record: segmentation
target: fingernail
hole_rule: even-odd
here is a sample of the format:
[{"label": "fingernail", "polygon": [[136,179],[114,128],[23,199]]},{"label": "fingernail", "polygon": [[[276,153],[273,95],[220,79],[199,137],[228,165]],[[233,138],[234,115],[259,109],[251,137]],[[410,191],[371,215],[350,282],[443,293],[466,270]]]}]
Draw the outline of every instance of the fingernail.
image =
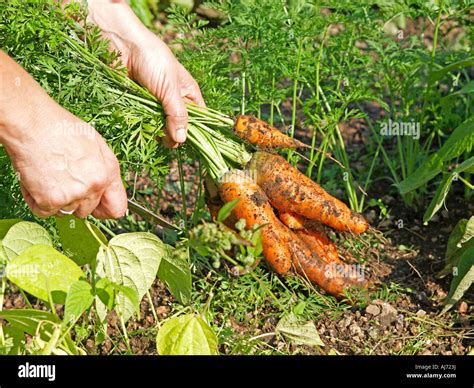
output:
[{"label": "fingernail", "polygon": [[185,142],[187,133],[187,131],[185,127],[179,127],[176,132],[175,135],[175,141],[179,143],[181,143]]}]

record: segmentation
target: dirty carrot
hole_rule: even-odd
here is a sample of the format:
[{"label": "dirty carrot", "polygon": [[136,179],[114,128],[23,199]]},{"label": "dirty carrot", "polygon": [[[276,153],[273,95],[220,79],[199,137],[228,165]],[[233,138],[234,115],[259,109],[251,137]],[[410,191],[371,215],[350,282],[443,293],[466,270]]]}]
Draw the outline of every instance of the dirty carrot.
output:
[{"label": "dirty carrot", "polygon": [[295,230],[300,230],[305,228],[305,218],[297,214],[289,212],[279,212],[279,219],[289,228]]},{"label": "dirty carrot", "polygon": [[283,133],[276,128],[270,125],[264,121],[252,116],[240,115],[236,120],[234,126],[234,131],[239,137],[260,148],[266,149],[283,148],[309,148],[309,146],[298,140],[292,138]]},{"label": "dirty carrot", "polygon": [[265,194],[257,184],[241,172],[235,170],[229,172],[222,178],[219,189],[220,196],[225,203],[229,202],[235,199],[239,199],[239,201],[232,211],[238,219],[244,219],[246,222],[246,227],[249,229],[257,225],[262,226],[262,238],[263,254],[273,270],[280,274],[286,274],[291,268],[291,252],[289,244],[291,238],[290,231],[280,221],[276,216]]},{"label": "dirty carrot", "polygon": [[295,233],[291,232],[294,238],[290,241],[290,246],[293,254],[292,259],[296,271],[313,283],[317,285],[330,294],[338,298],[344,297],[344,290],[354,287],[367,288],[368,284],[356,271],[352,271],[351,267],[338,263],[326,263],[306,245]]},{"label": "dirty carrot", "polygon": [[256,175],[257,184],[261,187],[268,197],[273,207],[282,212],[292,212],[310,219],[320,222],[340,231],[347,231],[359,234],[365,232],[368,227],[367,221],[359,214],[353,212],[341,201],[331,196],[320,186],[291,165],[280,155],[259,151],[254,154],[250,164],[250,171]]},{"label": "dirty carrot", "polygon": [[342,264],[343,262],[340,260],[336,245],[330,240],[322,228],[318,230],[312,230],[306,229],[296,230],[295,233],[300,239],[306,243],[309,248],[321,258],[326,264],[333,263],[338,263]]}]

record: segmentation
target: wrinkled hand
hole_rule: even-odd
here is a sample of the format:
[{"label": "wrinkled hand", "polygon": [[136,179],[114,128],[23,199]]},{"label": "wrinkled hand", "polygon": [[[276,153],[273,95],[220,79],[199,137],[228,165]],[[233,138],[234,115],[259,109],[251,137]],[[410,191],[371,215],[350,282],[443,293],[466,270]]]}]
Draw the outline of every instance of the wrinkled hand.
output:
[{"label": "wrinkled hand", "polygon": [[139,42],[132,42],[126,51],[122,51],[122,59],[128,69],[130,77],[137,81],[155,95],[162,103],[167,118],[166,129],[166,136],[163,141],[166,146],[173,148],[186,141],[188,115],[184,101],[189,101],[201,106],[205,106],[198,84],[184,67],[178,61],[166,44],[153,34],[147,31]]},{"label": "wrinkled hand", "polygon": [[60,209],[64,211],[73,211],[77,217],[84,218],[91,214],[98,218],[118,218],[124,215],[127,207],[126,194],[121,180],[119,166],[116,157],[100,135],[89,125],[59,106],[52,106],[44,111],[43,117],[37,117],[31,130],[27,131],[30,135],[21,140],[21,147],[7,147],[14,167],[20,180],[21,188],[25,200],[36,216],[45,217],[56,214],[60,215]]}]

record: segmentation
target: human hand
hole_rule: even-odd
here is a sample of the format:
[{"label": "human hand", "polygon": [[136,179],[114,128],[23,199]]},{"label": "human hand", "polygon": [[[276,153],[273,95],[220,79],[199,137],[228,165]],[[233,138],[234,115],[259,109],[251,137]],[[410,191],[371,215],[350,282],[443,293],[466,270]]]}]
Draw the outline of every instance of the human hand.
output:
[{"label": "human hand", "polygon": [[166,125],[166,137],[162,140],[165,145],[172,148],[176,147],[186,139],[188,117],[185,102],[189,101],[201,106],[205,106],[198,84],[184,67],[180,64],[167,45],[141,23],[125,1],[119,0],[89,0],[89,19],[101,28],[104,34],[111,42],[112,46],[121,53],[121,60],[127,68],[130,77],[145,87],[161,101],[167,118]]},{"label": "human hand", "polygon": [[35,120],[34,126],[26,131],[31,135],[23,137],[20,147],[6,147],[19,178],[23,197],[36,216],[45,217],[66,212],[73,212],[78,218],[84,218],[91,214],[97,218],[118,218],[123,216],[127,208],[127,197],[122,183],[117,159],[100,135],[90,126],[59,106],[52,106],[45,110],[43,115]]},{"label": "human hand", "polygon": [[79,119],[53,101],[39,85],[18,65],[0,50],[0,77],[4,82],[0,84],[0,143],[4,145],[20,181],[21,189],[26,202],[37,216],[44,217],[56,214],[61,211],[74,211],[76,216],[84,218],[91,214],[98,218],[117,218],[123,216],[127,207],[126,193],[120,177],[120,171],[117,159],[105,142],[92,126]]}]

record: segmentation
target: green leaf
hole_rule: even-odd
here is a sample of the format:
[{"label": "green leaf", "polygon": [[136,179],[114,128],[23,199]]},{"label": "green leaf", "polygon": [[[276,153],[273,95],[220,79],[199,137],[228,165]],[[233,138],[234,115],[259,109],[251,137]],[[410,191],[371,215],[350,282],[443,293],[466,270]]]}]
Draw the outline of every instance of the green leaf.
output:
[{"label": "green leaf", "polygon": [[45,301],[49,301],[48,295],[48,291],[51,293],[54,303],[64,304],[67,293],[74,282],[85,276],[81,269],[71,260],[50,246],[46,245],[38,244],[29,247],[8,263],[6,270],[7,278],[22,289],[36,297]]},{"label": "green leaf", "polygon": [[122,292],[125,297],[129,300],[131,304],[137,308],[136,312],[139,312],[139,300],[137,292],[133,289],[129,287],[115,283],[106,278],[102,278],[96,283],[95,288],[96,294],[105,307],[110,311],[114,308],[117,293]]},{"label": "green leaf", "polygon": [[[137,293],[139,302],[151,286],[157,275],[161,260],[167,253],[166,247],[158,237],[150,233],[138,232],[118,235],[111,239],[107,248],[101,247],[97,256],[97,274],[102,277],[106,277],[113,282],[122,285],[132,288]],[[118,295],[117,302],[125,321],[129,319],[137,309],[126,296],[122,293]]]},{"label": "green leaf", "polygon": [[100,241],[106,246],[108,243],[107,239],[96,225],[90,223],[86,220],[82,220],[72,215],[70,216],[56,217],[56,223],[63,251],[68,256],[79,265],[89,264],[93,263],[96,258],[98,252],[101,245]]},{"label": "green leaf", "polygon": [[291,312],[290,314],[283,317],[277,324],[275,331],[283,336],[292,343],[296,344],[325,347],[325,346],[321,339],[313,322],[311,321],[304,321]]},{"label": "green leaf", "polygon": [[[407,193],[416,189],[435,177],[442,171],[444,162],[459,157],[462,153],[470,151],[474,145],[474,116],[466,120],[455,129],[440,149],[429,159],[420,166],[413,174],[409,176],[403,181],[395,185],[402,195]],[[463,163],[470,164],[472,157]],[[472,164],[465,169],[467,170],[472,168]]]},{"label": "green leaf", "polygon": [[446,265],[443,269],[437,276],[441,278],[451,273],[453,267],[456,266],[464,251],[474,246],[474,222],[474,215],[469,220],[465,219],[459,220],[450,235],[448,240],[445,258]]},{"label": "green leaf", "polygon": [[423,217],[423,222],[427,223],[433,216],[444,204],[449,191],[453,180],[461,173],[473,167],[474,165],[474,157],[471,157],[460,165],[455,169],[448,175],[444,177],[438,188]]},{"label": "green leaf", "polygon": [[159,267],[158,274],[159,279],[164,282],[175,298],[182,304],[188,304],[191,298],[192,284],[192,279],[188,257],[188,252],[187,248],[183,249],[175,249],[169,245],[167,248],[167,254],[163,255],[161,263]]},{"label": "green leaf", "polygon": [[0,318],[6,320],[16,330],[26,333],[32,336],[36,335],[39,329],[40,337],[45,341],[49,341],[53,332],[54,326],[60,323],[60,320],[56,316],[49,312],[31,309],[14,309],[16,310],[0,311]]},{"label": "green leaf", "polygon": [[464,59],[457,62],[452,63],[438,70],[432,72],[430,76],[430,81],[433,82],[437,81],[444,77],[447,73],[451,72],[451,71],[463,68],[470,67],[474,66],[474,58],[467,58],[469,59]]},{"label": "green leaf", "polygon": [[466,94],[473,93],[474,91],[474,81],[471,80],[466,84],[459,90],[450,94],[449,96],[451,96],[461,94]]},{"label": "green leaf", "polygon": [[472,284],[474,280],[474,247],[471,247],[463,253],[459,260],[457,267],[457,272],[453,278],[452,283],[451,281],[450,291],[445,301],[446,305],[443,310],[444,312],[448,311],[455,303],[457,303]]},{"label": "green leaf", "polygon": [[5,347],[0,349],[0,354],[5,355],[18,355],[23,354],[25,347],[26,343],[25,334],[20,328],[13,326],[4,326],[3,330],[5,341]]},{"label": "green leaf", "polygon": [[160,329],[157,336],[157,350],[160,355],[214,355],[218,354],[217,338],[206,322],[199,316],[195,314],[187,314],[168,320]]},{"label": "green leaf", "polygon": [[48,232],[41,226],[35,223],[23,221],[14,224],[8,231],[2,241],[3,248],[8,260],[11,260],[20,254],[29,247],[36,244],[42,244],[52,246],[52,239]]},{"label": "green leaf", "polygon": [[221,222],[228,218],[233,210],[240,200],[241,199],[235,199],[223,205],[221,209],[219,210],[217,218],[217,221]]},{"label": "green leaf", "polygon": [[438,150],[436,154],[444,161],[451,160],[460,156],[465,152],[470,152],[470,151],[474,145],[474,116],[472,116],[459,125],[451,134],[442,147]]},{"label": "green leaf", "polygon": [[5,236],[10,228],[14,225],[22,221],[21,219],[3,219],[1,220],[0,221],[0,240],[2,240]]},{"label": "green leaf", "polygon": [[94,299],[94,295],[92,290],[92,286],[85,280],[78,280],[70,286],[69,290],[66,297],[63,324],[67,326],[74,324],[80,317],[92,304]]},{"label": "green leaf", "polygon": [[395,185],[399,191],[402,195],[412,191],[418,188],[438,175],[442,170],[443,164],[443,160],[439,156],[435,154],[434,156],[422,164],[413,174],[409,176],[404,180]]}]

